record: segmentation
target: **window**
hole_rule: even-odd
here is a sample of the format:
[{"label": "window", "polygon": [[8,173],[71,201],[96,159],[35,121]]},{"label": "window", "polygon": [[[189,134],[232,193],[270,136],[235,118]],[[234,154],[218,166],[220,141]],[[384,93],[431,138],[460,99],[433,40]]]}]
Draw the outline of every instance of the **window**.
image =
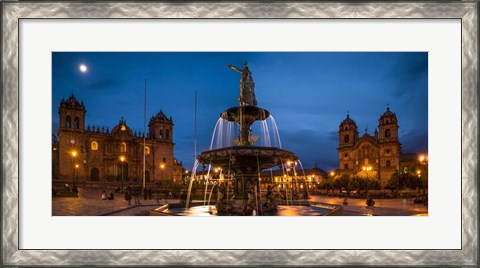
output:
[{"label": "window", "polygon": [[392,161],[388,160],[386,162],[386,167],[390,167],[391,166],[391,162]]},{"label": "window", "polygon": [[71,120],[70,116],[67,116],[66,119],[66,128],[71,128]]},{"label": "window", "polygon": [[75,117],[74,122],[74,127],[75,129],[79,129],[79,118],[77,117]]},{"label": "window", "polygon": [[125,142],[122,142],[120,148],[120,152],[122,153],[126,153],[127,149],[127,146]]},{"label": "window", "polygon": [[344,165],[344,169],[348,169],[348,163],[345,163]]},{"label": "window", "polygon": [[162,139],[163,141],[163,131],[160,131],[159,137],[161,141]]},{"label": "window", "polygon": [[348,143],[349,141],[349,135],[345,135],[344,140],[345,143]]},{"label": "window", "polygon": [[391,132],[390,129],[386,129],[385,132],[385,137],[387,137],[387,138],[391,136]]},{"label": "window", "polygon": [[169,130],[166,130],[166,140],[169,140]]},{"label": "window", "polygon": [[345,153],[344,156],[344,158],[347,158],[348,157],[348,153]]},{"label": "window", "polygon": [[386,150],[386,154],[390,154],[390,152],[391,152],[389,148],[387,149]]},{"label": "window", "polygon": [[163,160],[164,164],[166,162],[166,158],[164,156]]},{"label": "window", "polygon": [[146,146],[145,147],[145,155],[150,155],[150,147]]},{"label": "window", "polygon": [[98,143],[96,141],[92,141],[91,144],[91,150],[93,151],[97,151],[98,149]]}]

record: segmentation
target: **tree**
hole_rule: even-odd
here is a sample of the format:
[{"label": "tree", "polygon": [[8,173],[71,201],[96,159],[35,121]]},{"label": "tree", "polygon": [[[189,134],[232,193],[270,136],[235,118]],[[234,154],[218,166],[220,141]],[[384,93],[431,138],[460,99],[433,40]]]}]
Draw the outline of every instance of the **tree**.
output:
[{"label": "tree", "polygon": [[333,188],[333,182],[332,178],[331,178],[327,176],[328,177],[323,178],[321,182],[318,186],[319,189],[329,190]]},{"label": "tree", "polygon": [[339,187],[341,193],[341,189],[345,189],[347,191],[347,195],[349,195],[350,191],[349,185],[350,181],[351,180],[349,175],[345,174],[343,174],[336,180]]},{"label": "tree", "polygon": [[418,177],[408,172],[402,172],[396,171],[392,176],[388,182],[386,188],[392,190],[392,193],[401,190],[408,188],[412,189],[413,188],[417,188],[420,184],[421,186],[420,181]]},{"label": "tree", "polygon": [[362,179],[358,176],[354,176],[350,178],[349,185],[349,190],[357,190],[361,189]]}]

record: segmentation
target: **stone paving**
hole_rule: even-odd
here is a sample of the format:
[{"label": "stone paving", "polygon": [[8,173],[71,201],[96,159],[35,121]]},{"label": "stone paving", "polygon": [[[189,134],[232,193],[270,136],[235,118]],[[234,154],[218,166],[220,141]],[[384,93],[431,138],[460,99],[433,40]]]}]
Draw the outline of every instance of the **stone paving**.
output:
[{"label": "stone paving", "polygon": [[[79,198],[69,197],[59,197],[53,198],[52,207],[52,216],[98,216],[111,213],[117,211],[131,210],[128,208],[134,208],[136,205],[132,196],[131,205],[124,199],[124,194],[120,193],[114,193],[114,200],[102,200],[101,195],[104,188],[83,188],[79,187]],[[153,207],[157,206],[157,200],[143,200],[143,194],[139,201],[142,206],[147,205]],[[130,212],[132,213],[124,212],[121,215],[135,215],[137,212],[136,208]],[[171,202],[174,200],[160,200],[159,205],[164,204],[167,202]],[[113,189],[105,188],[107,195],[111,192],[109,191],[115,192]]]},{"label": "stone paving", "polygon": [[344,216],[361,216],[359,215],[368,216],[428,216],[428,208],[422,204],[414,204],[414,198],[396,199],[374,199],[375,203],[374,207],[367,207],[365,203],[366,199],[356,199],[352,198],[348,199],[348,205],[343,205],[343,199],[339,197],[317,196],[311,196],[310,201],[317,202],[339,205],[343,206]]},{"label": "stone paving", "polygon": [[[154,209],[159,206],[168,203],[178,203],[180,200],[160,200],[157,204],[157,200],[144,200],[142,195],[139,201],[141,205],[136,205],[132,196],[131,205],[129,206],[122,193],[115,194],[115,200],[101,200],[101,194],[104,188],[83,188],[79,187],[79,198],[65,197],[59,197],[53,198],[52,207],[52,216],[99,216],[103,215],[116,216],[132,216],[147,215],[147,212]],[[412,198],[400,199],[375,199],[375,207],[369,207],[365,206],[365,199],[356,199],[350,198],[347,205],[343,207],[344,211],[343,216],[428,216],[428,208],[421,204],[414,204]],[[338,197],[318,196],[311,196],[310,201],[339,205],[343,205],[343,198]],[[114,192],[113,189],[105,188],[107,195],[110,191]]]}]

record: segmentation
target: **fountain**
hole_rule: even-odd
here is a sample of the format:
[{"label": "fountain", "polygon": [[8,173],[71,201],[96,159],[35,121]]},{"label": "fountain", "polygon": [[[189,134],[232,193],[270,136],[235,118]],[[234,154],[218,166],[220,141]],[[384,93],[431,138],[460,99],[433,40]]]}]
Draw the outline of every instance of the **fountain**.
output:
[{"label": "fountain", "polygon": [[271,186],[267,195],[267,200],[263,203],[259,201],[261,195],[260,190],[259,175],[262,170],[282,165],[284,163],[296,161],[297,157],[292,152],[276,147],[268,147],[254,146],[255,141],[260,137],[252,135],[251,127],[254,122],[266,120],[270,115],[269,111],[256,106],[257,102],[255,98],[254,88],[254,84],[249,67],[245,64],[242,70],[228,64],[228,67],[241,73],[240,86],[239,106],[228,109],[220,114],[220,118],[231,122],[235,122],[239,127],[239,134],[233,141],[236,146],[225,147],[202,152],[198,158],[199,162],[204,165],[208,164],[225,170],[228,169],[234,174],[233,183],[234,195],[231,200],[226,200],[225,186],[219,186],[219,192],[216,205],[216,210],[219,215],[241,215],[264,214],[276,211],[277,207],[271,193]]},{"label": "fountain", "polygon": [[[274,195],[274,188],[279,185],[268,185],[263,200],[260,188],[260,174],[262,170],[281,167],[285,176],[289,173],[284,166],[292,164],[294,170],[297,162],[303,168],[297,156],[292,152],[282,149],[280,139],[275,121],[268,111],[257,106],[254,90],[254,84],[249,67],[245,64],[242,70],[228,64],[228,67],[241,73],[240,84],[239,106],[230,108],[221,113],[213,132],[210,149],[201,153],[195,162],[191,175],[185,207],[179,207],[166,210],[164,215],[184,215],[193,216],[226,215],[251,216],[270,215],[288,216],[299,215],[325,215],[338,210],[335,205],[300,203],[294,204],[294,196],[292,188],[289,194],[285,188],[285,200],[287,205],[278,205]],[[203,206],[190,206],[191,191],[197,169],[201,164],[204,173],[208,164],[208,174],[205,179],[205,186]],[[227,179],[214,182],[212,188],[208,191],[210,170],[212,166],[223,171],[227,171]],[[252,135],[252,125],[258,120],[261,124],[261,131],[267,134],[262,139],[263,146],[253,145],[260,137]],[[271,119],[273,127],[272,135],[277,147],[273,147],[266,121],[267,117]],[[215,189],[217,193],[214,210],[209,204]],[[236,138],[235,138],[233,128],[238,125]],[[233,196],[229,196],[229,190],[233,185]],[[291,203],[289,206],[289,195]],[[221,129],[225,126],[226,130]]]}]

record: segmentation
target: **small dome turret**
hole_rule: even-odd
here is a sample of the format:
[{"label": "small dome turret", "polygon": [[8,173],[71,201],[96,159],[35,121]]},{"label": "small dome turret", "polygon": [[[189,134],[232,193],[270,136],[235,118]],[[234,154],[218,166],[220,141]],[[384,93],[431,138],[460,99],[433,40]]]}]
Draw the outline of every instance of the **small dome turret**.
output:
[{"label": "small dome turret", "polygon": [[351,119],[348,113],[345,119],[343,120],[339,126],[340,130],[344,130],[355,129],[357,128],[357,126],[354,120]]},{"label": "small dome turret", "polygon": [[387,106],[386,111],[380,116],[379,121],[379,125],[397,124],[397,118],[395,113],[391,112],[390,108],[391,107]]}]

